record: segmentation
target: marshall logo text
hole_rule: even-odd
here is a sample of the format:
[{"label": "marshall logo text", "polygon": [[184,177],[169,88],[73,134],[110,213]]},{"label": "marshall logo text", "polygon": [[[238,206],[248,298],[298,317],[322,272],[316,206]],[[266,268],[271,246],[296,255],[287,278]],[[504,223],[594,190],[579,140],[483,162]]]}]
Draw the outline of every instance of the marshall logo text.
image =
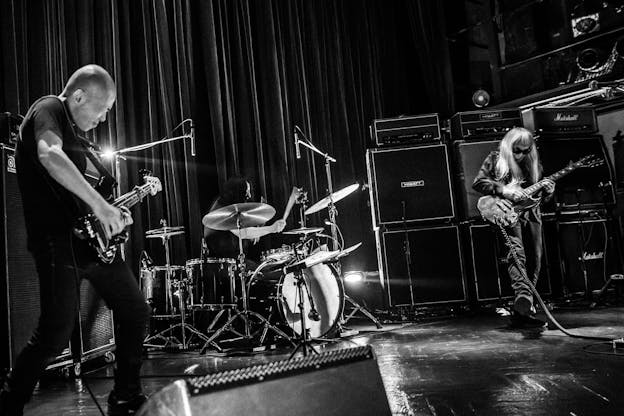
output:
[{"label": "marshall logo text", "polygon": [[554,119],[554,121],[565,122],[578,121],[579,117],[579,113],[573,114],[571,114],[557,113]]}]

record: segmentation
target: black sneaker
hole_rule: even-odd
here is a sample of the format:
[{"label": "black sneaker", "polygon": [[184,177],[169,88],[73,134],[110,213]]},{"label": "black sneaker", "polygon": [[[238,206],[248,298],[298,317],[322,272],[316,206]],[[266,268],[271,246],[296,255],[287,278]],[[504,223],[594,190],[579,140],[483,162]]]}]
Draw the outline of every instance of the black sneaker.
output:
[{"label": "black sneaker", "polygon": [[523,316],[527,316],[530,314],[532,306],[533,306],[531,301],[529,298],[522,296],[519,297],[514,300],[514,310],[519,314]]},{"label": "black sneaker", "polygon": [[141,393],[133,395],[127,398],[120,396],[113,390],[108,397],[108,416],[118,416],[133,415],[147,400],[147,396]]},{"label": "black sneaker", "polygon": [[547,324],[546,322],[531,316],[526,315],[522,315],[518,313],[514,313],[511,317],[511,321],[508,327],[511,329],[539,329],[546,328]]}]

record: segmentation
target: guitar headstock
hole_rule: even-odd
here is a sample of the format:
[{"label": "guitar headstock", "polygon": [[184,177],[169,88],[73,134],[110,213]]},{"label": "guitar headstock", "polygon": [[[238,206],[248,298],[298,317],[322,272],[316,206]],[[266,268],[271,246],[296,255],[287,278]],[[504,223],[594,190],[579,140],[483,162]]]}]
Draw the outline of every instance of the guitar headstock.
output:
[{"label": "guitar headstock", "polygon": [[160,179],[154,176],[146,175],[143,176],[143,177],[145,184],[149,186],[149,193],[153,196],[155,195],[162,190],[162,185]]},{"label": "guitar headstock", "polygon": [[603,159],[599,157],[594,154],[590,154],[583,157],[576,162],[570,164],[571,167],[578,168],[591,168],[603,165],[605,163]]}]

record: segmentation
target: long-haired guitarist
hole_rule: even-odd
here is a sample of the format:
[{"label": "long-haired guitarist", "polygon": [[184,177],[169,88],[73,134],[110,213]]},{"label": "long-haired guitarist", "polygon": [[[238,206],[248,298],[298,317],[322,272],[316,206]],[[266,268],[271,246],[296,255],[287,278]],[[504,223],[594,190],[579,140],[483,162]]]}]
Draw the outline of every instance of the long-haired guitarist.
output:
[{"label": "long-haired guitarist", "polygon": [[[528,197],[523,188],[539,181],[542,176],[542,169],[533,135],[525,128],[513,128],[502,138],[498,150],[490,153],[484,161],[473,183],[473,189],[485,195],[493,195],[499,197],[497,201],[498,208],[503,212],[510,211],[513,205]],[[533,296],[531,291],[522,276],[523,272],[536,284],[540,270],[542,253],[542,228],[539,204],[535,206],[519,214],[518,221],[512,225],[503,223],[521,264],[516,265],[509,250],[507,256],[509,273],[515,294],[514,309],[511,319],[511,327],[542,327],[546,323],[534,317]],[[550,196],[554,191],[554,181],[547,181],[543,189],[544,197]]]},{"label": "long-haired guitarist", "polygon": [[82,278],[88,279],[96,291],[113,311],[117,327],[116,348],[117,366],[115,372],[113,389],[108,398],[108,414],[126,414],[137,409],[146,399],[142,392],[140,381],[142,346],[150,311],[141,294],[136,280],[130,269],[119,256],[109,264],[102,264],[88,245],[74,235],[73,226],[77,215],[91,212],[102,225],[107,238],[118,234],[133,221],[129,211],[109,204],[103,196],[89,184],[83,175],[87,165],[87,148],[79,133],[94,129],[99,123],[104,122],[116,99],[116,86],[108,72],[98,65],[87,65],[77,70],[69,79],[60,96],[46,96],[39,99],[31,106],[22,124],[16,151],[17,172],[27,229],[28,247],[34,258],[38,270],[41,314],[37,327],[28,343],[20,353],[0,393],[0,415],[20,415],[45,367],[67,347],[76,321],[79,304],[80,282]]}]

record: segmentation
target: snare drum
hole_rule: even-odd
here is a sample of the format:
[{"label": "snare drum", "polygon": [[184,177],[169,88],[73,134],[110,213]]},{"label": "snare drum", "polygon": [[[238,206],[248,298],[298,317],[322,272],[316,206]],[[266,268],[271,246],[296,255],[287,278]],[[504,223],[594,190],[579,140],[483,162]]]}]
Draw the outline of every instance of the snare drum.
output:
[{"label": "snare drum", "polygon": [[[305,285],[303,289],[305,321],[311,337],[316,338],[326,336],[336,330],[344,308],[344,289],[336,271],[332,266],[325,264],[319,264],[303,270]],[[281,323],[291,328],[296,334],[301,335],[301,324],[297,283],[293,273],[284,275],[282,268],[275,268],[271,270],[254,273],[254,278],[249,285],[249,308],[274,322]],[[317,322],[309,318],[311,307],[310,297],[320,318]],[[278,310],[278,317],[272,312]]]},{"label": "snare drum", "polygon": [[192,307],[199,307],[213,305],[229,305],[236,304],[237,299],[235,291],[235,282],[236,260],[228,258],[209,258],[201,259],[197,258],[186,261],[186,272],[189,279],[192,283],[191,298],[190,302]]},{"label": "snare drum", "polygon": [[282,247],[274,249],[267,250],[262,252],[261,259],[262,262],[270,261],[275,264],[276,263],[283,263],[288,262],[295,259],[297,255],[305,257],[307,255],[307,251],[306,247],[298,248],[296,253],[292,246],[286,245],[282,245]]},{"label": "snare drum", "polygon": [[171,273],[169,281],[167,281],[167,266],[162,266],[142,267],[140,270],[140,288],[147,303],[151,306],[153,315],[160,316],[172,315],[179,313],[179,301],[178,297],[179,291],[174,287],[174,283],[184,280],[184,267],[176,265],[169,266]]}]

